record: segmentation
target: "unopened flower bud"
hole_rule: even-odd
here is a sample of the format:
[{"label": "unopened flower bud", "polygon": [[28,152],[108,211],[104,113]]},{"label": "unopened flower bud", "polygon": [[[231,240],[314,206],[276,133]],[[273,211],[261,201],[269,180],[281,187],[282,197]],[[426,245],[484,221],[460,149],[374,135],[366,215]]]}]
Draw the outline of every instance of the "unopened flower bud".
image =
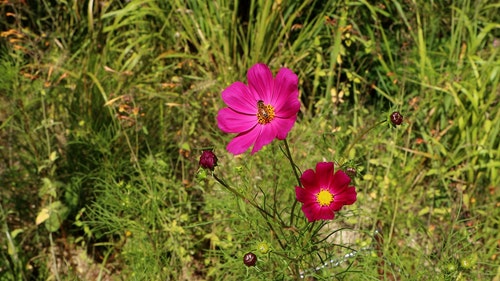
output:
[{"label": "unopened flower bud", "polygon": [[400,113],[396,111],[397,112],[393,112],[390,116],[391,123],[395,126],[401,125],[403,121],[403,117]]},{"label": "unopened flower bud", "polygon": [[214,154],[212,150],[203,150],[202,154],[199,161],[199,164],[202,168],[212,170],[210,171],[214,171],[215,166],[217,166],[217,158],[215,154]]},{"label": "unopened flower bud", "polygon": [[243,261],[245,265],[250,267],[251,266],[255,266],[255,265],[257,261],[257,256],[254,254],[250,252],[246,254],[245,254],[243,258]]},{"label": "unopened flower bud", "polygon": [[476,266],[478,258],[477,254],[473,254],[463,258],[460,260],[460,264],[462,268],[468,270]]},{"label": "unopened flower bud", "polygon": [[262,254],[266,254],[270,251],[269,244],[265,242],[260,242],[257,246],[257,250]]},{"label": "unopened flower bud", "polygon": [[348,167],[345,171],[345,172],[351,179],[355,177],[357,173],[356,169],[352,167]]}]

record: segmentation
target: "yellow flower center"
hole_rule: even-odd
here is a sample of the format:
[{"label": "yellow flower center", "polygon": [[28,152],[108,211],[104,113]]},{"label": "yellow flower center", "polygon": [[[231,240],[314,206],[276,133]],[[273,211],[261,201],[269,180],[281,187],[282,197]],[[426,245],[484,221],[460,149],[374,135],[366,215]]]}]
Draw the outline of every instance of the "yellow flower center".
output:
[{"label": "yellow flower center", "polygon": [[316,199],[319,205],[322,206],[327,206],[331,204],[334,200],[334,196],[330,191],[323,189],[321,189],[319,193],[316,194]]},{"label": "yellow flower center", "polygon": [[275,117],[274,108],[272,105],[265,105],[263,101],[260,99],[257,103],[258,110],[257,113],[258,123],[264,125],[270,123],[274,118]]}]

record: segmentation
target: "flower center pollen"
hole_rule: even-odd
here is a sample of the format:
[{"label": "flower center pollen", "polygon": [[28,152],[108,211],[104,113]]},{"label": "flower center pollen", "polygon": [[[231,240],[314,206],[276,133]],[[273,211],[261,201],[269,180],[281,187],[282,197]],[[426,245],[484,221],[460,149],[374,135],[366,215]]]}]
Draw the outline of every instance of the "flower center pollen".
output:
[{"label": "flower center pollen", "polygon": [[318,194],[317,192],[316,199],[318,204],[323,207],[323,206],[327,206],[331,204],[334,200],[334,196],[330,191],[323,189],[322,188]]},{"label": "flower center pollen", "polygon": [[270,123],[274,118],[275,117],[274,108],[272,105],[265,105],[263,101],[259,100],[257,103],[257,107],[258,109],[257,113],[258,123],[264,125]]}]

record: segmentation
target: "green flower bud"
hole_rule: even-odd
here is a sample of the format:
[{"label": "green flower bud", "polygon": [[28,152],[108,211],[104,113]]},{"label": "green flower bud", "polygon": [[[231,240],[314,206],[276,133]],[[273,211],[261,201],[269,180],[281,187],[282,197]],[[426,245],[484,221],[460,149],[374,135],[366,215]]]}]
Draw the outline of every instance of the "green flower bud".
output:
[{"label": "green flower bud", "polygon": [[270,247],[269,247],[268,243],[264,242],[260,242],[257,246],[257,250],[262,254],[266,254],[270,251]]},{"label": "green flower bud", "polygon": [[465,269],[470,269],[476,266],[478,257],[477,258],[477,254],[472,254],[466,257],[461,259],[460,262],[461,267]]}]

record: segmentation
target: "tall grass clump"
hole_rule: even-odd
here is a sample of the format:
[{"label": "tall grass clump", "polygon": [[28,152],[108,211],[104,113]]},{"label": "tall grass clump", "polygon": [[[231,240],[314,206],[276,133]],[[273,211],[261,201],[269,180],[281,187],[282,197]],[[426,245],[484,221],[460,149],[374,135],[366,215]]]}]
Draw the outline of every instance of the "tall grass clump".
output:
[{"label": "tall grass clump", "polygon": [[[496,214],[495,207],[498,196],[498,141],[494,124],[497,120],[498,100],[498,49],[494,43],[497,39],[494,30],[499,28],[491,13],[495,10],[495,4],[473,5],[469,2],[459,2],[450,7],[437,4],[415,5],[403,5],[392,3],[376,6],[365,4],[375,21],[373,25],[366,25],[368,33],[374,36],[380,35],[377,73],[380,77],[377,92],[381,94],[397,91],[400,111],[407,112],[408,127],[405,131],[395,135],[380,148],[388,151],[387,157],[373,157],[376,152],[369,154],[367,173],[364,179],[369,179],[380,193],[380,216],[384,217],[389,239],[385,241],[387,245],[387,258],[395,253],[394,259],[400,259],[404,256],[419,257],[401,268],[412,272],[415,268],[415,261],[433,272],[452,278],[463,276],[470,278],[482,278],[484,272],[495,272],[492,263],[496,258],[494,242],[496,235],[489,231],[486,239],[479,229],[490,229],[495,224],[483,210],[488,209]],[[459,267],[471,259],[478,263],[474,266]],[[399,37],[387,36],[394,33],[401,32]],[[387,17],[387,11],[392,11],[393,18]],[[490,250],[480,251],[483,246]],[[406,245],[407,252],[400,246]],[[424,270],[422,278],[428,274]]]},{"label": "tall grass clump", "polygon": [[[50,280],[326,280],[350,278],[357,280],[471,280],[498,279],[498,203],[500,196],[499,16],[496,1],[453,1],[420,3],[416,1],[223,1],[56,1],[42,0],[37,3],[6,1],[0,7],[0,160],[0,227],[0,280]],[[235,156],[227,146],[233,136],[225,134],[218,114],[227,104],[220,94],[237,81],[250,84],[249,69],[257,63],[265,63],[274,76],[284,67],[296,74],[300,105],[292,130],[254,154],[248,152]],[[355,203],[335,213],[335,220],[309,221],[294,187],[304,188],[300,176],[321,162],[332,162],[335,168],[348,174],[357,193]],[[253,104],[262,119],[273,115],[267,100]],[[199,157],[208,150],[217,156],[217,166],[207,166]],[[394,111],[403,114],[403,124],[390,123]],[[324,192],[318,202],[330,201]]]}]

